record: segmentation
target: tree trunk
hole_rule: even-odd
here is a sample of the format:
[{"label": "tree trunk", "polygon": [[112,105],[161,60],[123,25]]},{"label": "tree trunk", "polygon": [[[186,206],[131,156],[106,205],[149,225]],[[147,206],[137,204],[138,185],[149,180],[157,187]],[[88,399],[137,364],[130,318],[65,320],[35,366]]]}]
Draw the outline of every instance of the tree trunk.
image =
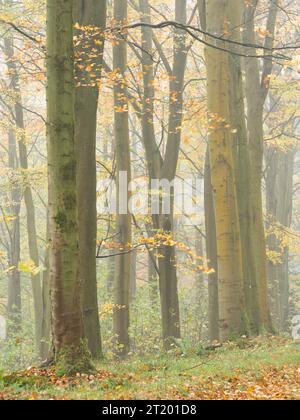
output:
[{"label": "tree trunk", "polygon": [[[145,27],[141,27],[143,47],[142,56],[143,82],[144,91],[143,94],[143,103],[141,123],[142,123],[142,137],[145,150],[148,173],[149,179],[159,179],[162,165],[162,159],[159,148],[156,143],[155,127],[154,122],[154,107],[155,89],[153,85],[154,73],[153,61],[151,57],[147,52],[153,50],[153,38],[152,29]],[[141,15],[141,21],[147,23],[151,23],[151,10],[148,0],[139,0],[140,11]],[[155,224],[159,224],[157,220]]]},{"label": "tree trunk", "polygon": [[79,258],[78,251],[79,239],[76,174],[77,164],[75,149],[74,123],[75,111],[74,57],[73,38],[73,0],[47,0],[47,89],[48,135],[47,139],[48,151],[49,188],[50,268],[51,305],[53,343],[57,370],[59,374],[70,374],[89,371],[91,367],[90,357],[84,334],[83,307],[81,298],[82,292],[82,284],[79,274]]},{"label": "tree trunk", "polygon": [[[258,286],[255,275],[255,253],[256,245],[252,235],[251,201],[250,194],[251,183],[250,164],[250,155],[246,123],[243,82],[241,62],[241,58],[235,55],[229,55],[230,69],[230,101],[231,128],[233,131],[233,153],[235,162],[237,186],[237,197],[241,238],[243,270],[243,277],[244,291],[247,314],[247,326],[250,333],[258,334],[260,330],[259,328],[260,310],[258,300]],[[242,21],[242,9],[240,6],[239,13],[231,12],[231,25],[235,28],[240,28]],[[235,42],[242,43],[241,32],[239,29],[232,32],[232,38]],[[235,9],[235,4],[231,3],[230,6]]]},{"label": "tree trunk", "polygon": [[208,310],[209,332],[209,338],[211,342],[218,341],[219,339],[219,307],[218,284],[218,261],[216,237],[216,228],[215,215],[213,191],[212,189],[210,168],[209,151],[207,151],[205,164],[204,187],[204,200],[205,216],[206,238],[206,254],[210,271],[213,270],[208,276]]},{"label": "tree trunk", "polygon": [[[111,293],[113,291],[114,287],[115,268],[115,257],[112,257],[107,259],[107,263],[106,268],[107,266],[107,271],[106,286],[107,292]],[[111,253],[114,252],[113,250]]]},{"label": "tree trunk", "polygon": [[137,257],[138,255],[137,250],[134,250],[131,254],[131,270],[130,289],[130,297],[131,301],[133,301],[136,295],[137,289]]},{"label": "tree trunk", "polygon": [[[77,160],[78,164],[77,171],[78,204],[79,214],[79,258],[80,264],[79,273],[83,286],[84,325],[89,349],[93,357],[96,358],[102,355],[99,315],[97,293],[96,258],[95,258],[97,234],[97,213],[96,206],[97,198],[96,191],[97,187],[96,172],[96,135],[99,89],[98,85],[101,78],[101,71],[103,56],[104,39],[101,32],[105,29],[106,15],[106,0],[75,0],[74,21],[85,28],[90,26],[90,29],[78,29],[76,33],[78,40],[75,53],[78,63],[76,67],[76,80],[77,84],[75,98],[75,139]],[[97,58],[90,58],[95,54]],[[84,65],[84,70],[79,69]],[[88,72],[86,68],[92,68]]]},{"label": "tree trunk", "polygon": [[[152,51],[153,37],[151,29],[142,27],[143,48],[142,59],[144,81],[144,91],[142,121],[143,142],[146,156],[149,179],[164,180],[171,181],[175,178],[180,147],[183,103],[183,92],[187,55],[187,50],[184,30],[175,29],[174,36],[173,68],[163,60],[170,77],[169,92],[170,97],[169,104],[168,138],[164,160],[156,140],[154,125],[154,98],[155,92],[153,86],[154,73],[153,62],[147,51]],[[160,251],[163,257],[158,262],[162,320],[162,331],[165,348],[167,350],[174,345],[176,338],[180,338],[180,320],[178,294],[176,262],[176,251],[174,247],[164,246]],[[171,191],[169,195],[171,211],[168,215],[161,214],[152,216],[154,230],[161,230],[167,234],[173,233],[173,197]],[[175,0],[175,20],[184,24],[187,20],[187,5],[186,0]],[[140,0],[139,3],[142,21],[151,23],[151,10],[148,0]]]},{"label": "tree trunk", "polygon": [[[11,185],[11,213],[14,218],[12,222],[12,227],[9,231],[10,242],[8,260],[10,269],[9,274],[7,312],[8,316],[7,331],[8,336],[19,333],[21,329],[22,316],[21,293],[20,273],[18,269],[20,258],[20,209],[21,193],[19,185]],[[16,141],[16,137],[14,129],[9,129],[9,168],[16,171],[18,164],[17,160]]]},{"label": "tree trunk", "polygon": [[[50,335],[51,331],[51,315],[50,300],[50,296],[49,259],[49,250],[47,245],[45,251],[44,261],[45,271],[43,272],[42,285],[42,310],[43,308],[42,317],[42,322],[41,345],[41,359],[44,361],[50,359],[51,357]],[[49,215],[47,211],[47,227],[46,232],[47,244],[49,240]]]},{"label": "tree trunk", "polygon": [[[37,236],[36,226],[35,207],[31,188],[25,179],[24,194],[24,199],[26,208],[27,224],[27,229],[29,252],[30,259],[34,262],[35,266],[39,267],[40,263]],[[34,309],[35,325],[35,331],[36,347],[38,355],[41,356],[42,323],[42,316],[43,308],[42,299],[41,276],[40,274],[31,274],[31,280],[33,296]],[[28,171],[27,149],[24,136],[19,142],[19,146],[20,166],[24,171]],[[18,103],[15,108],[16,110],[16,117],[17,127],[21,129],[24,133],[24,126],[23,111],[21,105]]]},{"label": "tree trunk", "polygon": [[[116,158],[117,192],[116,241],[120,246],[120,254],[116,258],[114,293],[114,334],[116,338],[116,346],[115,351],[117,356],[122,357],[126,356],[130,350],[129,327],[130,291],[131,269],[131,254],[121,252],[128,249],[128,244],[131,244],[131,216],[127,208],[121,208],[126,203],[121,203],[121,196],[127,195],[128,185],[131,180],[130,146],[129,135],[128,105],[126,101],[125,88],[126,83],[125,78],[125,72],[127,65],[127,46],[126,41],[122,39],[113,47],[113,54],[114,70],[118,76],[116,80],[114,90],[115,120],[115,138]],[[122,0],[114,0],[114,18],[117,24],[124,24],[127,18],[127,3]]]},{"label": "tree trunk", "polygon": [[[178,161],[182,130],[184,94],[184,85],[187,56],[186,36],[182,30],[175,30],[174,35],[174,43],[173,66],[172,75],[170,79],[169,94],[169,108],[168,137],[165,155],[160,174],[162,180],[167,179],[170,183],[175,179]],[[181,337],[178,291],[178,284],[176,264],[176,251],[175,247],[163,246],[161,252],[163,257],[159,261],[159,275],[162,313],[163,335],[166,351],[176,342],[173,340]],[[169,199],[170,203],[170,214],[162,215],[160,219],[160,229],[167,234],[174,234],[174,202],[173,191],[170,191]],[[175,20],[183,24],[187,24],[187,4],[186,0],[175,0]]]},{"label": "tree trunk", "polygon": [[[263,125],[264,104],[269,91],[269,77],[272,72],[272,61],[268,58],[264,59],[262,75],[260,73],[258,58],[250,58],[245,61],[246,77],[246,87],[247,109],[248,133],[250,153],[250,177],[251,181],[249,194],[250,200],[249,214],[251,219],[250,223],[252,235],[254,251],[254,269],[251,274],[254,278],[253,283],[256,284],[259,313],[258,326],[259,332],[264,331],[272,331],[271,319],[269,309],[267,279],[267,266],[265,233],[263,217],[262,183],[263,167],[263,142],[264,138]],[[245,25],[244,42],[255,44],[255,25],[254,25],[257,0],[252,0],[246,9],[245,16]],[[265,47],[272,48],[274,41],[274,36],[278,6],[276,0],[270,6],[267,24],[267,31],[269,35],[266,36]],[[249,49],[249,54],[255,56],[256,50]]]},{"label": "tree trunk", "polygon": [[153,308],[155,308],[157,304],[158,300],[158,276],[156,266],[157,264],[155,255],[149,249],[148,254],[148,279],[150,296],[150,300]]},{"label": "tree trunk", "polygon": [[[216,227],[214,201],[214,196],[212,186],[210,164],[209,149],[207,149],[205,161],[204,176],[204,207],[205,219],[206,241],[206,255],[209,267],[212,271],[208,276],[208,312],[209,334],[210,342],[218,341],[220,337],[219,332],[219,304],[218,281],[218,261],[216,237]],[[197,0],[201,29],[205,32],[207,29],[207,23],[206,0]]]},{"label": "tree trunk", "polygon": [[[292,215],[293,193],[293,183],[295,150],[290,150],[282,151],[276,145],[269,148],[266,153],[267,168],[266,177],[266,191],[267,211],[269,227],[277,228],[281,229],[290,228]],[[287,246],[283,246],[280,239],[275,234],[271,234],[268,238],[267,242],[269,250],[278,254],[280,261],[268,261],[268,272],[272,321],[276,331],[288,331],[289,327],[288,323],[289,309],[289,250]]]},{"label": "tree trunk", "polygon": [[[40,266],[35,217],[35,208],[33,200],[32,192],[29,181],[26,178],[28,170],[28,159],[26,142],[25,137],[25,130],[24,117],[18,72],[16,64],[14,60],[14,51],[13,38],[9,37],[4,39],[5,52],[7,57],[7,66],[10,73],[11,81],[11,88],[13,89],[16,96],[16,100],[14,107],[15,124],[20,134],[20,138],[18,142],[19,160],[19,164],[23,172],[24,179],[24,183],[23,187],[24,191],[24,198],[26,209],[28,242],[30,259],[33,261],[36,267]],[[40,274],[31,274],[32,282],[31,280],[32,287],[34,308],[35,326],[35,334],[37,355],[40,355],[41,345],[42,300],[42,296]]]},{"label": "tree trunk", "polygon": [[[201,342],[203,338],[204,318],[204,314],[206,315],[205,305],[206,297],[205,275],[202,270],[198,270],[195,279],[195,315],[198,321],[197,323],[198,327],[198,341]],[[196,233],[195,250],[197,257],[204,257],[204,250],[203,243],[204,243],[202,235],[195,229]]]},{"label": "tree trunk", "polygon": [[[230,77],[230,54],[213,48],[206,48],[207,71],[208,109],[210,121],[209,148],[212,186],[214,193],[218,258],[220,338],[223,341],[240,336],[245,333],[246,329],[243,286],[243,278],[242,255],[237,198],[236,173],[233,153],[234,137],[232,133],[230,109],[231,100],[230,93],[231,82]],[[209,0],[207,4],[207,22],[208,32],[222,35],[225,29],[224,24],[232,21],[232,13],[240,13],[241,3],[232,10],[228,0],[219,1]],[[222,41],[211,41],[216,42],[216,46],[221,47],[228,46]]]}]

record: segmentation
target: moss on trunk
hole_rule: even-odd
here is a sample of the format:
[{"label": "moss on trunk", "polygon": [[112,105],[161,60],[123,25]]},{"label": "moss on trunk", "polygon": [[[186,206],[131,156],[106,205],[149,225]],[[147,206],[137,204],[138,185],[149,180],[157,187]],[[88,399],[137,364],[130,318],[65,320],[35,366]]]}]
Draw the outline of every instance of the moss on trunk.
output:
[{"label": "moss on trunk", "polygon": [[73,376],[79,373],[86,373],[86,374],[95,372],[95,368],[91,361],[91,357],[86,340],[81,340],[78,345],[70,345],[61,347],[56,355],[55,362],[55,368],[57,376]]}]

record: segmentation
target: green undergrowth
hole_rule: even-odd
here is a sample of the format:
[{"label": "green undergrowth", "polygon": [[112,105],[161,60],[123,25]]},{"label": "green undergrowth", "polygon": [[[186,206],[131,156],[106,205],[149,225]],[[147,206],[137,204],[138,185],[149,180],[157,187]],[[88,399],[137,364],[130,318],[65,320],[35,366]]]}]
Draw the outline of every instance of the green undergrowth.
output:
[{"label": "green undergrowth", "polygon": [[125,361],[103,361],[97,365],[97,373],[90,375],[76,375],[72,377],[57,377],[54,370],[41,370],[32,368],[19,372],[0,374],[0,399],[90,399],[94,400],[135,399],[245,399],[262,399],[264,395],[269,399],[300,399],[300,343],[282,338],[258,338],[249,342],[245,340],[235,343],[229,343],[215,350],[204,350],[188,354],[181,354],[178,350],[168,354],[157,354],[151,357],[131,357]]}]

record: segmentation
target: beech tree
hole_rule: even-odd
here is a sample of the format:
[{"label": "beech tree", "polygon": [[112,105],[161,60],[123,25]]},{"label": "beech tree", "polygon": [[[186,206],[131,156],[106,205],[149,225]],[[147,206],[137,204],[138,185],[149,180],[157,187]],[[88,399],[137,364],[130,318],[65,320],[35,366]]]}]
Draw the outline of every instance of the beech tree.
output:
[{"label": "beech tree", "polygon": [[[116,256],[115,261],[114,294],[114,331],[116,342],[116,354],[120,356],[125,356],[129,351],[130,346],[129,337],[129,317],[130,295],[131,267],[131,256],[128,252],[128,246],[131,246],[131,215],[128,208],[127,202],[127,198],[122,201],[122,197],[127,194],[129,184],[131,180],[131,172],[129,134],[128,107],[125,92],[125,73],[127,65],[127,54],[126,35],[124,39],[117,40],[113,50],[113,66],[116,73],[116,78],[114,90],[114,106],[115,112],[114,116],[116,161],[117,187],[116,192],[117,196],[116,239],[120,248],[120,255]],[[114,0],[114,18],[117,24],[125,25],[127,18],[127,3],[122,0]]]},{"label": "beech tree", "polygon": [[[99,357],[102,352],[101,346],[100,327],[97,293],[96,260],[97,221],[96,196],[97,187],[96,172],[96,145],[97,115],[99,92],[99,84],[101,77],[104,43],[103,33],[106,20],[106,0],[96,1],[76,0],[74,11],[74,21],[78,26],[75,35],[77,36],[75,49],[77,62],[76,70],[75,115],[75,136],[77,167],[78,208],[79,214],[79,264],[80,278],[84,285],[83,290],[84,319],[85,333],[88,340],[89,349],[94,357]],[[89,69],[93,69],[95,73],[91,76]],[[89,30],[84,29],[89,26]]]},{"label": "beech tree", "polygon": [[75,149],[75,92],[74,69],[73,24],[73,0],[47,0],[47,64],[48,158],[49,184],[50,250],[50,270],[52,329],[55,360],[58,372],[68,374],[87,371],[91,369],[90,357],[87,347],[84,331],[82,296],[82,284],[79,273],[79,263],[78,248],[79,238],[76,172],[77,164]]},{"label": "beech tree", "polygon": [[[12,114],[14,117],[13,125],[15,126],[15,130],[19,130],[19,139],[17,139],[12,127],[10,136],[14,137],[14,143],[16,148],[15,152],[15,159],[19,164],[25,175],[28,170],[28,155],[25,137],[25,132],[24,115],[19,80],[18,70],[14,58],[14,41],[12,36],[4,38],[5,51],[7,58],[7,65],[11,78],[11,87],[16,97],[16,101],[13,107]],[[19,195],[19,201],[24,194],[24,201],[25,201],[28,239],[29,253],[30,257],[37,269],[40,265],[40,262],[37,235],[35,209],[32,192],[30,185],[26,179],[24,179],[23,192],[20,188]],[[43,310],[42,299],[42,293],[40,273],[32,273],[32,288],[34,305],[35,327],[35,334],[37,351],[41,356],[41,343],[43,334],[42,327],[42,314]],[[16,216],[19,220],[20,214],[20,202],[14,201],[19,209]],[[14,265],[17,270],[18,264],[15,259]],[[19,253],[19,259],[20,257],[20,250]]]},{"label": "beech tree", "polygon": [[[184,31],[178,29],[174,30],[173,66],[169,64],[157,39],[149,28],[142,27],[142,38],[145,49],[142,53],[143,81],[144,92],[142,116],[141,120],[142,124],[143,140],[147,162],[149,180],[167,180],[171,182],[175,177],[178,163],[182,130],[183,94],[187,56],[188,51]],[[163,257],[158,260],[158,270],[162,319],[162,333],[166,350],[174,344],[174,339],[180,338],[180,322],[176,262],[176,252],[174,246],[165,246],[161,250]],[[162,61],[169,76],[169,107],[168,134],[165,152],[164,156],[162,155],[156,139],[154,124],[154,110],[153,106],[154,94],[153,84],[154,72],[153,61],[147,52],[151,51],[153,43],[158,50]],[[166,233],[173,233],[174,199],[171,190],[169,194],[170,208],[170,214],[163,214],[162,210],[160,215],[152,215],[154,231],[160,230]],[[175,20],[183,24],[187,23],[187,4],[185,0],[175,0]],[[148,0],[141,0],[139,4],[142,21],[146,23],[151,23],[150,9]]]},{"label": "beech tree", "polygon": [[[247,121],[250,157],[250,189],[248,197],[249,199],[250,224],[252,233],[254,258],[254,265],[252,268],[251,275],[256,286],[258,299],[259,317],[258,321],[259,330],[271,331],[271,321],[268,300],[267,275],[266,245],[263,215],[262,185],[263,165],[263,145],[264,135],[263,124],[264,106],[270,87],[269,80],[273,67],[273,60],[268,55],[266,50],[261,73],[258,60],[255,56],[257,55],[255,49],[249,50],[253,58],[248,58],[245,63],[246,77]],[[245,24],[244,41],[254,45],[255,42],[255,25],[254,27],[255,14],[258,2],[254,0],[249,5],[245,13]],[[266,27],[265,48],[271,49],[274,45],[274,37],[278,7],[278,1],[273,1],[269,8],[267,23]]]},{"label": "beech tree", "polygon": [[[219,312],[220,340],[226,340],[232,337],[243,335],[246,331],[246,324],[245,301],[243,285],[243,273],[242,252],[237,195],[237,187],[235,163],[233,151],[234,141],[234,128],[230,111],[231,101],[231,71],[230,54],[226,51],[222,51],[222,47],[227,46],[226,41],[211,41],[215,46],[206,49],[207,76],[208,113],[210,121],[209,148],[211,179],[214,195],[218,260]],[[210,0],[206,2],[207,16],[207,29],[209,33],[221,36],[225,29],[225,22],[230,22],[229,34],[234,33],[235,14],[241,18],[241,2],[232,6],[228,0],[222,1],[221,5],[216,0]]]}]

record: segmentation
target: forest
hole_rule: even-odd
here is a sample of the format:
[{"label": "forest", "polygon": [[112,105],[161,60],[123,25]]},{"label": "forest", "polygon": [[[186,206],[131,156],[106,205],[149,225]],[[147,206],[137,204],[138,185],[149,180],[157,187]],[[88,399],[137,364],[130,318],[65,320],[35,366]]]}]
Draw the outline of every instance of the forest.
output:
[{"label": "forest", "polygon": [[[296,0],[0,0],[0,400],[185,400],[300,400],[300,2]],[[189,414],[196,415],[196,405],[190,405]]]}]

